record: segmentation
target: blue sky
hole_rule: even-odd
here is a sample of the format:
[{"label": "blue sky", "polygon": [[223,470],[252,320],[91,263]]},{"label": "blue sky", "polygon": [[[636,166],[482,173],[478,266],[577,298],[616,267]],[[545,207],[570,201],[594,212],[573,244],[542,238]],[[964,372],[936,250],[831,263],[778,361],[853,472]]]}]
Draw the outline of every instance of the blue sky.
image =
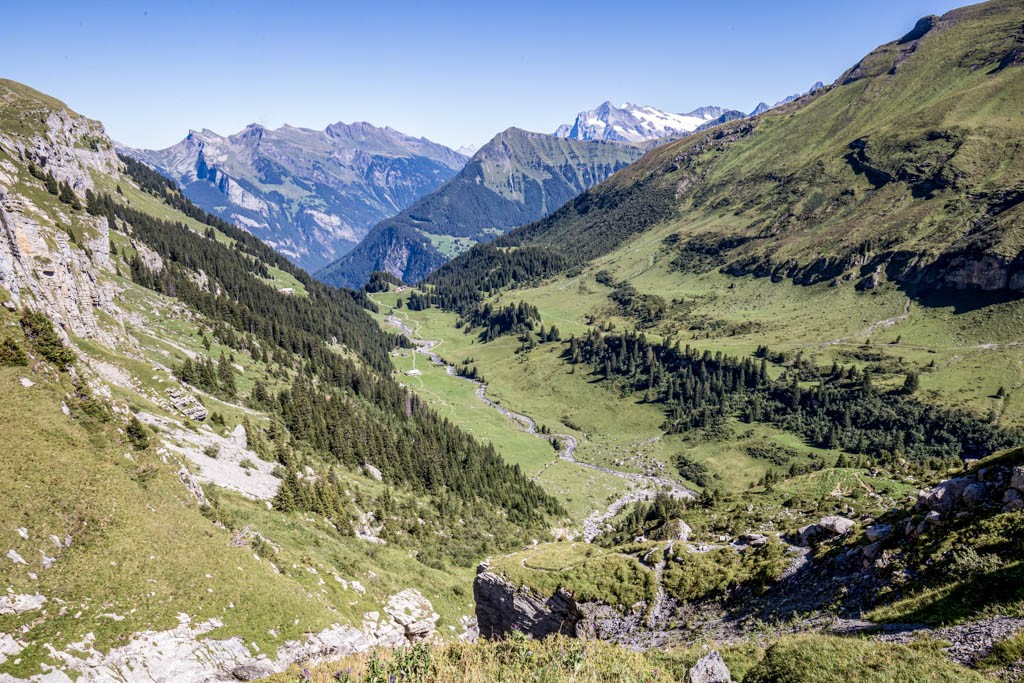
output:
[{"label": "blue sky", "polygon": [[945,0],[859,0],[855,2],[822,2],[818,0],[653,1],[517,2],[317,2],[309,0],[230,2],[219,0],[165,2],[24,0],[7,3],[0,29],[0,73],[62,99],[79,112],[104,122],[112,138],[137,147],[164,147],[181,139],[190,128],[232,133],[254,121],[274,128],[282,123],[319,128],[331,122],[366,120],[451,145],[480,144],[510,125],[545,132],[606,100],[635,102],[681,113],[709,103],[750,111],[761,99],[770,103],[821,80],[829,83],[875,45],[897,38],[925,14],[939,14],[965,3]]}]

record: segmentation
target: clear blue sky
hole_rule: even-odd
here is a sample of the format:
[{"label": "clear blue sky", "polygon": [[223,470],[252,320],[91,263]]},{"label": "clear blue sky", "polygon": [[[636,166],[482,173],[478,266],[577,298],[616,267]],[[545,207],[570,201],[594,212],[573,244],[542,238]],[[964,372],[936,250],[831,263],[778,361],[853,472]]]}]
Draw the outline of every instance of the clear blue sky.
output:
[{"label": "clear blue sky", "polygon": [[509,125],[546,132],[605,100],[648,104],[677,113],[710,103],[750,111],[761,99],[770,103],[821,80],[829,83],[867,51],[908,31],[917,18],[966,3],[946,0],[859,0],[852,2],[809,0],[606,1],[422,2],[304,0],[232,2],[217,0],[171,2],[14,0],[5,4],[0,25],[0,74],[59,97],[82,114],[102,120],[113,138],[136,147],[164,147],[178,141],[191,128],[233,133],[252,121],[275,127],[284,123],[319,128],[331,122],[364,120],[451,145],[481,144]]}]

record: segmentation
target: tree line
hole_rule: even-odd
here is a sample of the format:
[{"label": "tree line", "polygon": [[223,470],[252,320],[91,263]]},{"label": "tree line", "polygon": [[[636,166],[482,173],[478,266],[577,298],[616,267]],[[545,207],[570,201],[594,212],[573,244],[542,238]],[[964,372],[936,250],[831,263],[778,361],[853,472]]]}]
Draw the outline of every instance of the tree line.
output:
[{"label": "tree line", "polygon": [[570,363],[590,365],[594,373],[626,392],[641,393],[644,401],[663,405],[667,417],[664,427],[668,433],[720,427],[727,418],[736,417],[746,422],[764,422],[800,435],[811,445],[878,457],[890,454],[918,461],[980,457],[1024,442],[1021,429],[1004,429],[981,420],[965,411],[934,406],[914,398],[917,376],[909,373],[901,386],[886,391],[876,386],[872,371],[834,364],[831,369],[817,368],[802,358],[773,380],[767,372],[767,350],[761,350],[762,359],[735,357],[672,343],[650,343],[642,333],[604,334],[592,329],[586,336],[571,339],[564,355]]}]

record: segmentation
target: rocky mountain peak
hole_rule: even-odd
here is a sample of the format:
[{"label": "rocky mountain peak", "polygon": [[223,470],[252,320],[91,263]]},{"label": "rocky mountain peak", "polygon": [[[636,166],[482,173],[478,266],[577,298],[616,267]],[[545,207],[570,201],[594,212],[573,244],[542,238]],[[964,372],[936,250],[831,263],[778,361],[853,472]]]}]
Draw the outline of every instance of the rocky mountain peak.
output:
[{"label": "rocky mountain peak", "polygon": [[374,223],[403,209],[450,178],[465,165],[466,157],[444,146],[365,122],[336,122],[320,130],[284,125],[274,130],[255,123],[226,138],[210,130],[191,131],[183,141],[163,150],[126,149],[122,150],[180,183],[187,197],[204,208],[247,229],[303,267],[313,270],[351,249]]},{"label": "rocky mountain peak", "polygon": [[592,110],[580,112],[572,124],[563,124],[556,129],[555,136],[570,139],[611,141],[637,143],[671,137],[678,137],[692,132],[702,125],[720,116],[725,110],[720,107],[702,107],[688,114],[676,114],[665,112],[654,107],[626,102],[619,107],[608,100]]}]

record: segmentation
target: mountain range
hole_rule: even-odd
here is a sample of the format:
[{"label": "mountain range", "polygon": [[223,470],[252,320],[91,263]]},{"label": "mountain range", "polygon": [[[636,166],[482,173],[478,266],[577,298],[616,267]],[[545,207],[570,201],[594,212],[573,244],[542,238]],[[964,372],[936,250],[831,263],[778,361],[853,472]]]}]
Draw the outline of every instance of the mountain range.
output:
[{"label": "mountain range", "polygon": [[604,180],[640,157],[643,151],[637,146],[612,142],[564,138],[512,128],[498,134],[478,151],[455,177],[402,212],[377,224],[356,248],[317,273],[317,277],[330,284],[357,288],[365,284],[373,271],[385,271],[405,281],[416,282],[449,259],[479,242],[490,240],[514,227],[542,218],[584,190]]},{"label": "mountain range", "polygon": [[[467,163],[468,146],[457,152],[430,141],[366,123],[336,123],[322,131],[286,126],[271,130],[255,124],[234,135],[222,136],[209,130],[191,131],[184,140],[164,150],[120,149],[179,183],[190,200],[216,215],[241,225],[302,267],[321,272],[327,282],[359,287],[375,268],[408,278],[420,277],[474,243],[542,217],[609,174],[583,156],[556,151],[557,144],[533,145],[508,144],[509,130],[479,150],[483,157],[438,197],[426,197],[453,178]],[[743,112],[710,105],[685,114],[671,114],[649,106],[604,104],[579,114],[573,124],[560,125],[553,137],[568,140],[650,146],[746,116]],[[488,174],[503,173],[494,163],[535,169],[525,174],[541,180],[541,193],[512,190],[503,194],[500,181]],[[619,149],[611,169],[618,170],[618,160],[639,156],[632,150]],[[475,174],[488,180],[475,190],[466,180]],[[751,115],[768,110],[763,102]],[[796,94],[778,104],[795,100]]]},{"label": "mountain range", "polygon": [[580,112],[572,123],[559,126],[554,133],[555,137],[580,140],[597,140],[617,142],[640,143],[655,140],[682,136],[691,133],[706,124],[728,114],[734,116],[743,114],[715,106],[706,106],[685,114],[671,114],[654,107],[624,103],[620,108],[607,101],[592,110]]},{"label": "mountain range", "polygon": [[235,135],[223,136],[209,130],[192,131],[180,142],[163,150],[121,149],[179,183],[188,197],[201,207],[252,232],[295,263],[313,271],[351,249],[377,221],[399,212],[452,177],[465,163],[466,157],[445,146],[366,123],[337,123],[320,130],[284,126],[272,130],[253,123]]},{"label": "mountain range", "polygon": [[[1012,681],[1024,668],[1024,56],[1024,3],[992,0],[921,20],[908,33],[869,52],[831,83],[748,116],[724,110],[675,140],[605,141],[505,129],[466,160],[392,131],[357,124],[321,131],[248,129],[231,140],[201,132],[160,170],[114,146],[102,126],[28,86],[0,81],[0,521],[0,681],[450,680],[651,681]],[[395,194],[415,166],[450,175],[374,225],[351,259],[320,271],[324,279],[369,286],[357,290],[329,286],[274,249],[255,226],[231,223],[190,201],[190,192],[214,201],[210,176],[233,190],[239,216],[262,216],[254,197],[287,213],[320,205],[316,174],[357,175],[363,154],[390,168]],[[375,195],[364,175],[344,186],[363,198]],[[240,177],[260,169],[259,184],[205,166],[218,159]],[[174,162],[191,179],[191,191],[170,177]]]}]

